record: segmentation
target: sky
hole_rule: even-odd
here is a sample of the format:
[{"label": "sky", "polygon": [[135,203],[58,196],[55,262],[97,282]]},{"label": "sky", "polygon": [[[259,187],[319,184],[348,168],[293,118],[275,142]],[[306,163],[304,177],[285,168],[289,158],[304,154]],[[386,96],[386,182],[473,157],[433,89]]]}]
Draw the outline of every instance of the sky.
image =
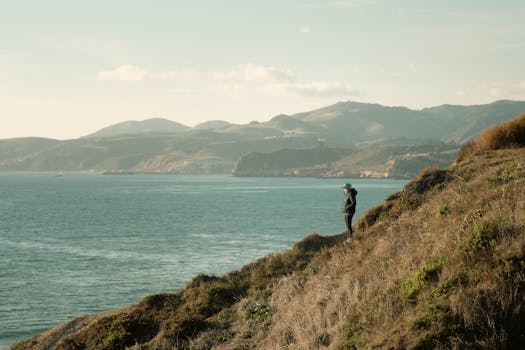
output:
[{"label": "sky", "polygon": [[191,126],[209,120],[225,120],[243,125],[253,120],[266,121],[279,114],[294,114],[349,100],[418,109],[445,104],[483,104],[502,99],[525,100],[525,1],[495,1],[319,0],[264,0],[199,0],[189,1],[167,0],[0,0],[0,139],[34,136],[62,139],[77,138],[118,122],[162,117]]}]

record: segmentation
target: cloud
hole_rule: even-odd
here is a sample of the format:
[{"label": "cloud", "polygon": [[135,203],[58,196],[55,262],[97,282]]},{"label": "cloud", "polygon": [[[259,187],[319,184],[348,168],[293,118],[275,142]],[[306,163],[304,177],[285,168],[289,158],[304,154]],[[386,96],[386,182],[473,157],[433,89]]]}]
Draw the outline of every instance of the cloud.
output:
[{"label": "cloud", "polygon": [[355,96],[360,93],[349,85],[336,82],[285,82],[283,83],[273,83],[269,84],[253,85],[238,83],[224,84],[211,86],[209,90],[213,93],[229,97],[244,98],[252,96],[277,98],[286,97],[321,98],[334,98]]},{"label": "cloud", "polygon": [[463,88],[457,89],[454,93],[455,96],[462,99],[463,103],[480,103],[480,101],[490,101],[502,99],[523,100],[525,99],[525,79],[518,82],[511,82],[495,81]]},{"label": "cloud", "polygon": [[219,72],[213,73],[213,77],[218,80],[235,80],[251,82],[288,81],[295,79],[295,75],[291,70],[252,64],[248,64],[240,66],[234,70],[226,72]]},{"label": "cloud", "polygon": [[140,82],[148,80],[171,80],[181,78],[188,78],[192,76],[192,72],[189,70],[169,70],[154,72],[152,72],[130,64],[124,64],[112,70],[97,72],[97,79],[103,81],[137,82]]},{"label": "cloud", "polygon": [[356,95],[357,91],[349,85],[337,82],[295,82],[295,83],[272,85],[266,87],[266,91],[279,94],[279,93],[304,97],[341,97],[345,96]]},{"label": "cloud", "polygon": [[217,83],[212,85],[208,90],[213,93],[229,97],[254,97],[252,96],[277,98],[284,97],[331,98],[353,96],[359,93],[352,86],[339,82],[311,81],[300,81],[296,75],[290,70],[261,65],[247,64],[240,66],[234,70],[226,72],[217,72],[213,74],[213,78]]},{"label": "cloud", "polygon": [[483,85],[483,88],[488,92],[490,96],[497,98],[510,98],[525,99],[525,80],[521,81],[516,83],[516,82],[511,83],[509,82],[493,82]]}]

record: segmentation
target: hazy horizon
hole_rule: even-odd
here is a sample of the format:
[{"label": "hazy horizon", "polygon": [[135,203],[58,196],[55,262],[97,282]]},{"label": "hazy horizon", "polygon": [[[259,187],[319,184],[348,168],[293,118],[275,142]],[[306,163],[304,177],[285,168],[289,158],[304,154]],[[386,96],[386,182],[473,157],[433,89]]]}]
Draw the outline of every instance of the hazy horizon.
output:
[{"label": "hazy horizon", "polygon": [[86,3],[52,0],[44,3],[32,0],[21,3],[5,2],[0,7],[0,139],[32,136],[66,139],[77,138],[122,121],[164,118],[190,126],[211,120],[223,120],[238,124],[246,124],[253,120],[266,121],[279,114],[300,113],[347,100],[418,109],[446,104],[465,105],[484,104],[503,99],[525,100],[525,26],[522,20],[525,13],[525,4],[517,1],[507,1],[490,4],[470,1],[429,3],[416,3],[405,0],[394,3],[385,0],[289,1],[285,2],[269,1],[262,4],[237,0],[224,3],[208,1],[193,3],[160,0],[148,3],[118,0],[110,2],[96,0]]}]

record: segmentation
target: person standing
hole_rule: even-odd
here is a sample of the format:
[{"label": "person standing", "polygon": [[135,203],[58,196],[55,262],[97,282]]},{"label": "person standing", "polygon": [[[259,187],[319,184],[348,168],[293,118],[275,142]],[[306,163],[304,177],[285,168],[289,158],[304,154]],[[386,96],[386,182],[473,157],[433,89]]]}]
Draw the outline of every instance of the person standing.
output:
[{"label": "person standing", "polygon": [[352,237],[353,232],[352,227],[352,219],[356,209],[356,199],[357,191],[352,187],[350,183],[346,183],[343,187],[344,194],[343,207],[344,218],[347,229],[345,233],[348,237]]}]

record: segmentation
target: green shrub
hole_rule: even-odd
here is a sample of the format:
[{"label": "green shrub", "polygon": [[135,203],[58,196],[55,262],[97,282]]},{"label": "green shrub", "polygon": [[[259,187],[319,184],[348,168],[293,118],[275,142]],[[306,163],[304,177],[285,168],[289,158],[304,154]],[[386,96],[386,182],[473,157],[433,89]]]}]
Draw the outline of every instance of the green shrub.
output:
[{"label": "green shrub", "polygon": [[186,312],[182,309],[178,315],[175,318],[171,320],[165,333],[166,336],[175,340],[185,339],[195,335],[207,327],[208,324],[205,320],[203,316],[193,312]]},{"label": "green shrub", "polygon": [[364,346],[362,339],[360,339],[359,334],[362,329],[358,326],[347,326],[343,331],[343,337],[341,341],[335,348],[337,350],[355,350],[359,349],[363,344]]},{"label": "green shrub", "polygon": [[501,279],[507,281],[513,281],[516,276],[520,275],[525,276],[525,258],[522,256],[509,256],[500,259],[495,269],[496,275]]},{"label": "green shrub", "polygon": [[441,272],[443,264],[441,259],[422,264],[420,268],[410,275],[410,277],[402,283],[400,290],[401,294],[411,300],[415,300],[420,292],[422,290],[428,286],[430,282],[438,280],[440,271]]},{"label": "green shrub", "polygon": [[438,286],[432,291],[428,297],[428,301],[447,299],[453,291],[462,285],[466,284],[468,281],[467,274],[462,273],[457,276],[448,279],[438,284]]},{"label": "green shrub", "polygon": [[458,247],[459,252],[462,256],[472,258],[480,254],[488,249],[492,249],[496,244],[503,231],[503,223],[499,220],[488,220],[475,225],[466,238]]},{"label": "green shrub", "polygon": [[156,325],[148,318],[139,317],[141,315],[124,313],[112,316],[106,317],[97,322],[95,329],[96,334],[104,336],[95,340],[96,344],[88,344],[87,348],[96,349],[112,349],[128,347],[135,344],[137,342],[142,342],[151,338],[151,334],[155,333],[157,329]]},{"label": "green shrub", "polygon": [[236,300],[245,295],[248,287],[247,283],[243,280],[234,280],[223,279],[209,283],[205,286],[195,301],[196,307],[196,311],[206,317],[209,317],[232,305]]},{"label": "green shrub", "polygon": [[246,313],[248,318],[257,321],[261,326],[263,330],[269,330],[271,322],[272,311],[269,305],[256,303],[247,309]]}]

